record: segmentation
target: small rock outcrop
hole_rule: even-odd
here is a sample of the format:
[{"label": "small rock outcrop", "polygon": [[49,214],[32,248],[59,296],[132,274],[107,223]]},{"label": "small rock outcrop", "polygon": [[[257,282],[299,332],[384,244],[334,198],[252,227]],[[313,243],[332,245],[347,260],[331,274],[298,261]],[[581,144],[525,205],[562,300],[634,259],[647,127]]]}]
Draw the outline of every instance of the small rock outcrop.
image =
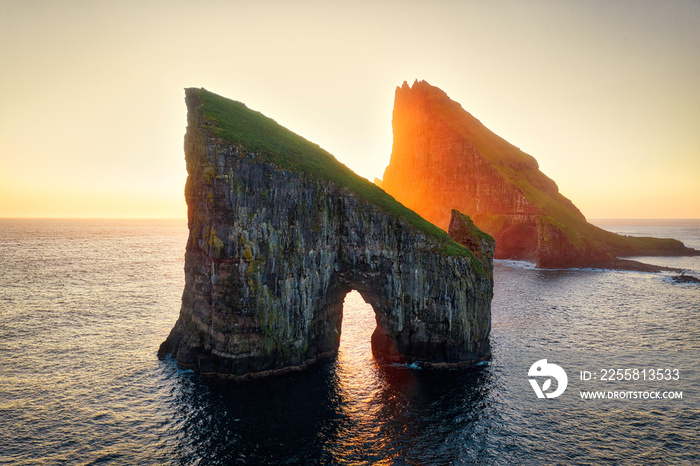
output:
[{"label": "small rock outcrop", "polygon": [[188,125],[184,141],[188,176],[185,191],[188,208],[189,237],[185,257],[185,285],[179,319],[159,351],[159,357],[172,354],[180,365],[202,373],[244,379],[298,370],[337,353],[341,329],[343,300],[347,292],[356,289],[375,310],[377,326],[371,340],[376,358],[441,367],[473,364],[489,355],[490,305],[493,292],[492,253],[477,228],[464,229],[460,242],[474,245],[475,253],[453,241],[446,233],[415,214],[368,181],[356,175],[328,153],[240,103],[222,98],[203,89],[187,89]]},{"label": "small rock outcrop", "polygon": [[492,262],[495,248],[495,241],[491,236],[477,228],[469,217],[454,209],[451,212],[451,219],[448,231],[449,235],[457,242],[472,251],[479,260]]},{"label": "small rock outcrop", "polygon": [[698,255],[698,251],[685,247],[681,242],[670,239],[642,238],[617,235],[590,224],[572,202],[560,193],[555,182],[541,172],[535,159],[493,133],[439,89],[422,80],[410,86],[406,83],[396,89],[393,122],[394,139],[390,162],[381,181],[382,188],[400,202],[443,229],[448,229],[452,209],[456,209],[470,216],[477,227],[491,235],[496,241],[495,258],[526,260],[545,268],[596,267],[644,270],[657,270],[661,268],[633,261],[618,259],[614,256],[675,255]]},{"label": "small rock outcrop", "polygon": [[672,279],[675,283],[685,283],[700,284],[700,279],[692,275],[688,275],[684,273],[681,273],[681,274],[673,276]]}]

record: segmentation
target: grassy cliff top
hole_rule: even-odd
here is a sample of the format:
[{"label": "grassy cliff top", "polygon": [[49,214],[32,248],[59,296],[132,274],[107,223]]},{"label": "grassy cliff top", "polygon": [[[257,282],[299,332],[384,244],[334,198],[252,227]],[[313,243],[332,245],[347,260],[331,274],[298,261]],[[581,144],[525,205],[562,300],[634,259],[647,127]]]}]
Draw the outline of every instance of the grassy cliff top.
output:
[{"label": "grassy cliff top", "polygon": [[403,219],[415,228],[436,239],[442,247],[442,252],[448,255],[469,257],[477,270],[482,269],[481,263],[468,249],[457,243],[443,230],[424,219],[414,212],[401,204],[383,190],[364,178],[359,176],[319,146],[292,132],[261,113],[250,109],[242,103],[225,98],[204,89],[188,89],[188,93],[194,93],[201,103],[199,110],[206,127],[216,136],[237,145],[242,145],[248,151],[262,157],[264,162],[276,165],[282,169],[306,173],[318,179],[322,179],[346,187],[362,199],[375,205],[384,212]]}]

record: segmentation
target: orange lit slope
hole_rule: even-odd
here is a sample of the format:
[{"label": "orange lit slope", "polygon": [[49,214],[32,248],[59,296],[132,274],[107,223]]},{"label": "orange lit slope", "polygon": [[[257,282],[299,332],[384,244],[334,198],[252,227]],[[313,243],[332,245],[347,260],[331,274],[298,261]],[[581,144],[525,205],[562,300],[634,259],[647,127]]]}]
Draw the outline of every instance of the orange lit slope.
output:
[{"label": "orange lit slope", "polygon": [[478,227],[496,238],[496,257],[534,261],[541,267],[603,267],[645,269],[641,264],[616,259],[612,256],[653,255],[693,255],[699,253],[675,240],[627,237],[608,232],[590,224],[572,202],[559,192],[556,183],[541,172],[535,159],[493,133],[439,89],[422,80],[410,87],[405,83],[396,89],[393,122],[394,141],[390,163],[383,175],[382,188],[401,202],[441,228],[447,229],[453,208],[469,215]]}]

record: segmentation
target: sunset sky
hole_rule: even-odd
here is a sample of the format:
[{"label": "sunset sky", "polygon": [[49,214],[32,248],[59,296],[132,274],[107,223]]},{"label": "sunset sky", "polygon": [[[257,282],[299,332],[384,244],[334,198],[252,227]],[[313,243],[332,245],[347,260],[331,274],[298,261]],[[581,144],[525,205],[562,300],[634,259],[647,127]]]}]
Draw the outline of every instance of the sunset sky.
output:
[{"label": "sunset sky", "polygon": [[419,78],[439,87],[496,133],[535,157],[543,170],[588,218],[700,218],[700,1],[607,0],[565,1],[220,1],[56,1],[0,0],[0,217],[185,217],[183,189],[186,176],[183,149],[186,115],[183,87],[201,87],[245,103],[328,150],[363,177],[381,177],[391,152],[391,115],[395,87]]}]

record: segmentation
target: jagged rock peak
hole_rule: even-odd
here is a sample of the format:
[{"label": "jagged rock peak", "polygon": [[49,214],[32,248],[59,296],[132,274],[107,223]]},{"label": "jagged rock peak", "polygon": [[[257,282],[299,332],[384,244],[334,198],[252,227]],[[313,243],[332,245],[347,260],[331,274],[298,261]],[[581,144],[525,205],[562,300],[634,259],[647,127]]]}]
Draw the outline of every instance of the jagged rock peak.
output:
[{"label": "jagged rock peak", "polygon": [[371,338],[374,356],[391,361],[419,362],[437,367],[473,364],[489,355],[490,306],[493,290],[491,258],[478,257],[439,229],[400,204],[375,185],[353,173],[325,151],[247,107],[201,89],[186,90],[188,117],[185,152],[188,175],[185,191],[190,232],[185,256],[185,285],[179,319],[158,354],[172,354],[180,365],[201,373],[243,379],[288,372],[336,354],[340,339],[343,298],[348,291],[356,289],[375,310],[377,326]]},{"label": "jagged rock peak", "polygon": [[404,81],[400,87],[397,86],[397,89],[411,90],[436,90],[442,92],[439,88],[430,85],[427,81],[415,79],[412,85],[409,85],[407,81]]},{"label": "jagged rock peak", "polygon": [[421,80],[416,79],[411,86],[405,80],[401,86],[397,86],[396,91],[409,91],[427,93],[434,93],[438,95],[443,94],[441,95],[448,96],[442,90],[436,87],[432,86],[425,80]]}]

